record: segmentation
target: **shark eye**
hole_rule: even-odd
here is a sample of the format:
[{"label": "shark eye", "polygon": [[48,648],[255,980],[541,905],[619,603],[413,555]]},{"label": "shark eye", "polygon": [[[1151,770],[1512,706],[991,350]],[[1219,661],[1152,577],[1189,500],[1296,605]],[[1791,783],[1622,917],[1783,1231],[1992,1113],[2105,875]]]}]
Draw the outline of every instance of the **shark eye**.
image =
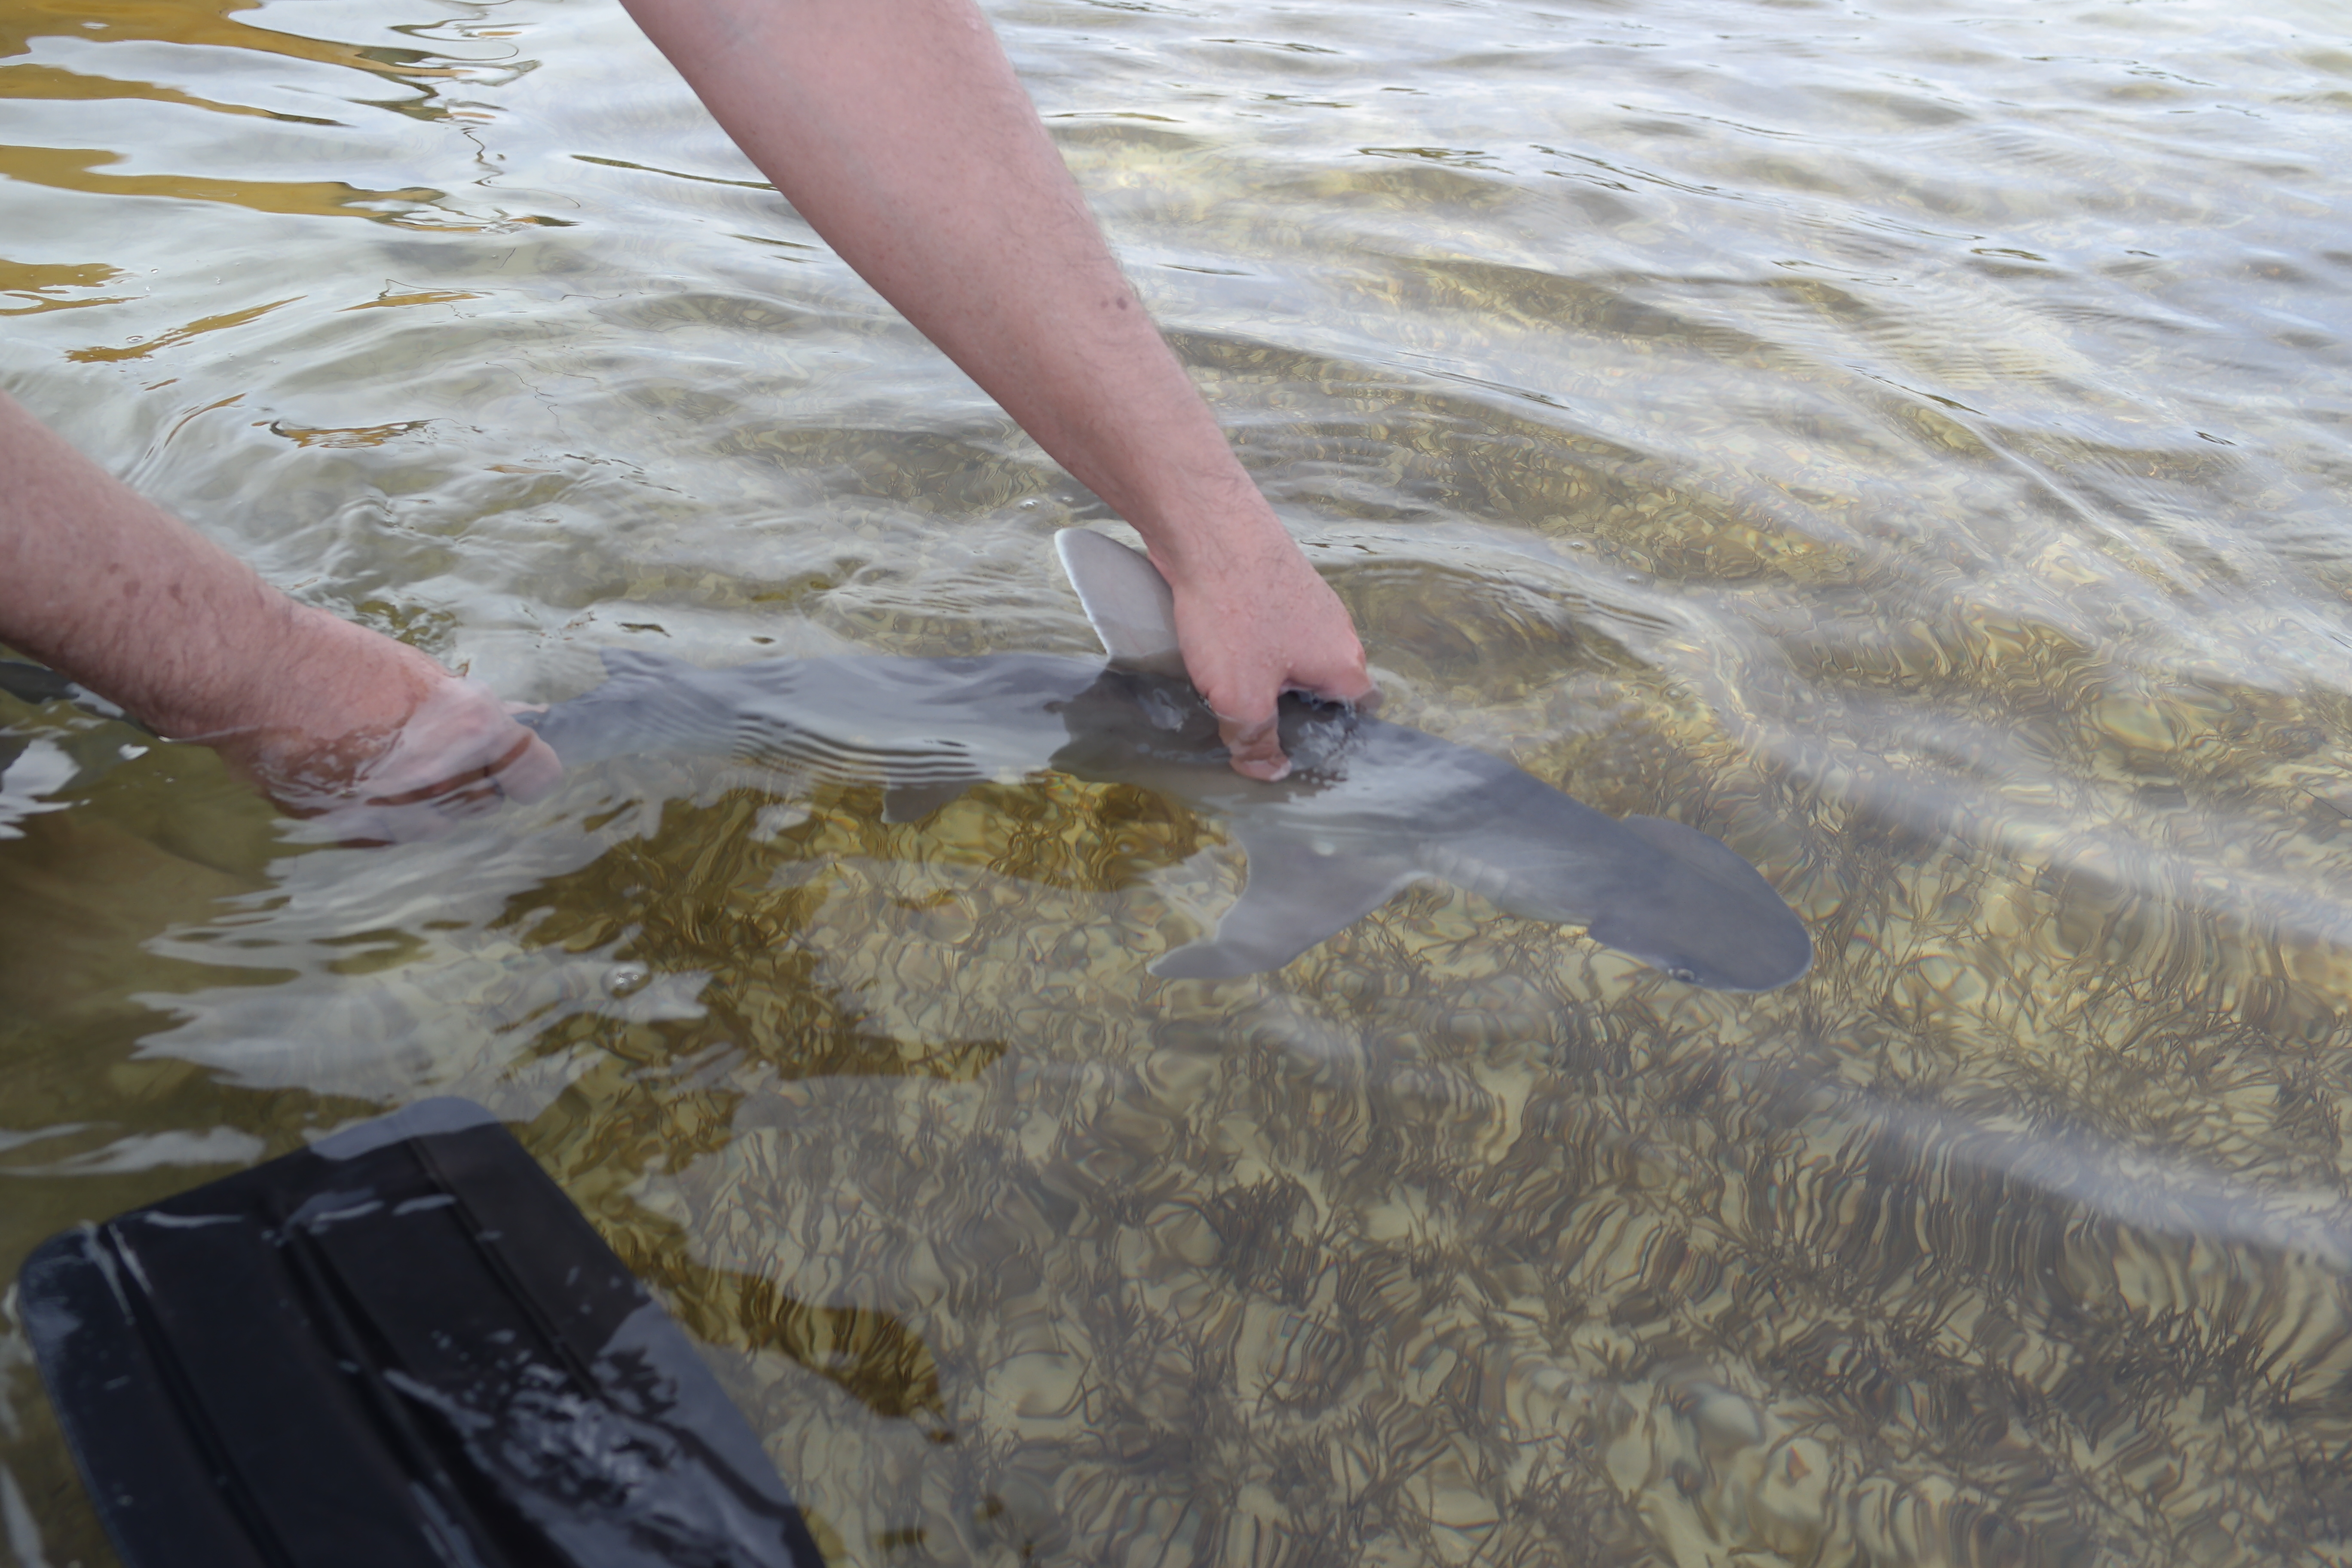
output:
[{"label": "shark eye", "polygon": [[1688,967],[1675,967],[1668,971],[1670,977],[1686,984],[1696,984],[1696,973]]}]

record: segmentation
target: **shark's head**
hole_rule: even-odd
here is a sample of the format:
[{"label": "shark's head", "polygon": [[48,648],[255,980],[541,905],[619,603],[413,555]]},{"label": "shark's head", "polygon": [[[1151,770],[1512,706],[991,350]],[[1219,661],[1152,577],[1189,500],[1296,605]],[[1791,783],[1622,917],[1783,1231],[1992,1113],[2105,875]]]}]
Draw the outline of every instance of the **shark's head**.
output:
[{"label": "shark's head", "polygon": [[1756,993],[1786,984],[1807,973],[1812,957],[1810,937],[1799,918],[1750,864],[1718,841],[1675,821],[1632,816],[1620,826],[1663,854],[1639,889],[1617,900],[1587,928],[1592,939],[1636,957],[1686,983],[1716,990]]}]

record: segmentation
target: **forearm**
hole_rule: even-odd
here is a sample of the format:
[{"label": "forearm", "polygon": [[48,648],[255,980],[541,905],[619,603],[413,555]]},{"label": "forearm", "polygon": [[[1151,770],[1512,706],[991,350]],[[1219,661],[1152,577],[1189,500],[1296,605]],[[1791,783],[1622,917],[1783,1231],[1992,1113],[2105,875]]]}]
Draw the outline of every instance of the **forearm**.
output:
[{"label": "forearm", "polygon": [[624,0],[734,139],[834,248],[1011,413],[1051,455],[1135,526],[1171,574],[1194,569],[1186,551],[1251,549],[1281,531],[1185,374],[1135,298],[987,23],[969,0]]},{"label": "forearm", "polygon": [[0,639],[69,675],[168,735],[202,735],[255,722],[272,666],[282,680],[288,659],[313,637],[312,616],[270,588],[246,565],[108,474],[4,395],[0,397],[0,471],[7,479],[0,508]]},{"label": "forearm", "polygon": [[1137,529],[1172,589],[1187,672],[1218,714],[1237,769],[1270,780],[1286,772],[1274,725],[1276,696],[1286,688],[1356,702],[1373,691],[1350,621],[1233,455],[1213,416],[1128,285],[988,25],[971,0],[624,0],[730,135],[835,250],[999,402],[1053,456]]},{"label": "forearm", "polygon": [[112,477],[0,394],[0,638],[115,702],[163,735],[214,744],[235,768],[290,809],[305,815],[343,814],[355,836],[395,838],[430,833],[482,797],[544,790],[559,770],[551,752],[512,721],[488,690],[459,680],[427,656],[393,639],[287,599],[241,562]]}]

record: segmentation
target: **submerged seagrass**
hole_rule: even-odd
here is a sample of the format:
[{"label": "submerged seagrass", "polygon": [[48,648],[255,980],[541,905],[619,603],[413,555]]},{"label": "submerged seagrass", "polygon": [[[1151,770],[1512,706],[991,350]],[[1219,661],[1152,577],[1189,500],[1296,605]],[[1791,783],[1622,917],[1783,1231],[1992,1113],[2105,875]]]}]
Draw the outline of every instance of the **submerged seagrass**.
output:
[{"label": "submerged seagrass", "polygon": [[1228,818],[1249,859],[1247,886],[1212,935],[1163,956],[1150,967],[1164,977],[1220,979],[1276,970],[1414,883],[1433,877],[1482,894],[1514,914],[1588,927],[1591,936],[1692,984],[1733,992],[1770,990],[1804,973],[1812,955],[1805,927],[1754,868],[1716,839],[1664,817],[1608,818],[1496,758],[1338,707],[1286,697],[1279,722],[1294,773],[1278,785],[1244,780],[1231,771],[1214,716],[1180,671],[1167,587],[1143,556],[1097,533],[1073,529],[1058,536],[1061,559],[1111,658],[1108,666],[1041,654],[940,659],[875,658],[766,661],[712,671],[652,654],[606,653],[606,682],[530,720],[567,763],[651,750],[719,750],[787,759],[821,775],[884,782],[887,821],[916,821],[977,783],[1052,769],[1091,781],[1134,784]]}]

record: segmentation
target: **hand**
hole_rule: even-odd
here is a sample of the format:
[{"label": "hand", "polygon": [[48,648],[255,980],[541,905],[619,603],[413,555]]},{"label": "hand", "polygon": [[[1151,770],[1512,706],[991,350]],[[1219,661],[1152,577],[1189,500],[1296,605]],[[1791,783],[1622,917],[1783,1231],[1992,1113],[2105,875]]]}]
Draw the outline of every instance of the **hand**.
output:
[{"label": "hand", "polygon": [[310,820],[320,836],[347,846],[411,842],[441,837],[467,819],[497,810],[505,800],[530,801],[545,795],[560,777],[561,763],[541,739],[519,724],[487,687],[452,677],[427,695],[404,722],[390,731],[371,729],[322,739],[278,731],[208,738],[231,764],[290,816]]},{"label": "hand", "polygon": [[1214,713],[1236,773],[1273,783],[1286,776],[1291,766],[1281,748],[1277,725],[1277,700],[1286,689],[1369,709],[1379,698],[1348,612],[1286,533],[1275,525],[1249,548],[1215,552],[1192,549],[1180,568],[1154,558],[1174,592],[1178,635],[1189,676]]},{"label": "hand", "polygon": [[504,799],[535,800],[552,788],[562,771],[556,754],[485,686],[455,677],[418,652],[317,612],[305,612],[299,639],[312,645],[309,658],[288,664],[290,672],[257,708],[253,723],[185,738],[213,745],[231,765],[290,815],[313,821],[323,835],[344,844],[405,842],[440,837],[466,819],[496,810]]}]

